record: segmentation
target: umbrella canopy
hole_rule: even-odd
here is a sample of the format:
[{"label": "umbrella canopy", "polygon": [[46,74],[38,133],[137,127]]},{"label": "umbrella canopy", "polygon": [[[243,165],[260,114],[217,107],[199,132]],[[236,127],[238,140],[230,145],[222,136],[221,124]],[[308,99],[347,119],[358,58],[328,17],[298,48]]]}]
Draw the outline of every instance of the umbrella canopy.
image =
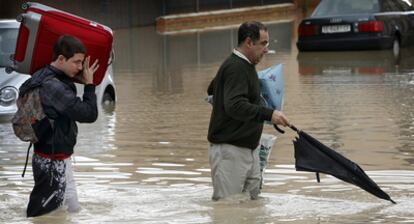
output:
[{"label": "umbrella canopy", "polygon": [[320,142],[303,131],[299,130],[293,125],[290,127],[297,132],[299,136],[293,141],[294,145],[296,162],[295,165],[297,171],[303,171],[316,172],[319,180],[318,172],[331,175],[346,182],[353,184],[382,199],[388,200],[395,204],[388,194],[381,190],[379,186],[360,168],[360,166]]}]

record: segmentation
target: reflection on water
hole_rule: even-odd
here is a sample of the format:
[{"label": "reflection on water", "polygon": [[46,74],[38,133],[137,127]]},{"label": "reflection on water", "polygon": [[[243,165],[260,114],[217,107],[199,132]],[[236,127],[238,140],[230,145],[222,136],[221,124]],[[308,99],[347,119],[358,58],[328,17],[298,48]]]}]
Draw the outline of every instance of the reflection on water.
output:
[{"label": "reflection on water", "polygon": [[[376,158],[383,165],[388,163],[390,167],[402,165],[400,159],[404,159],[402,163],[410,167],[413,163],[412,155],[414,146],[413,141],[413,106],[414,101],[412,81],[414,77],[412,63],[414,52],[412,48],[404,48],[401,53],[400,58],[395,58],[390,51],[342,52],[321,52],[299,53],[297,57],[301,86],[301,91],[308,100],[319,106],[314,113],[323,110],[324,119],[330,121],[330,135],[343,135],[335,137],[331,136],[330,140],[335,140],[334,145],[343,146],[350,152],[356,151],[364,163],[374,165],[371,157],[367,153],[365,159],[359,151],[364,148],[364,153],[381,152]],[[395,164],[388,159],[391,158],[398,158]],[[349,140],[344,139],[347,135]]]},{"label": "reflection on water", "polygon": [[[286,21],[268,24],[271,42],[270,48],[277,52],[267,55],[257,69],[261,69],[279,63],[285,63],[285,112],[293,123],[361,165],[367,172],[398,204],[394,205],[379,199],[362,190],[329,176],[321,175],[321,183],[316,183],[315,174],[295,171],[292,140],[295,135],[289,131],[278,138],[265,174],[265,183],[261,200],[251,202],[245,194],[216,203],[210,200],[212,191],[208,161],[206,136],[211,107],[204,101],[206,89],[220,64],[236,44],[236,28],[165,36],[156,33],[154,27],[115,30],[115,44],[116,60],[114,65],[118,99],[115,111],[101,111],[99,120],[93,124],[81,124],[74,160],[75,177],[83,210],[76,214],[68,214],[60,210],[43,217],[28,220],[24,217],[27,200],[33,184],[30,165],[24,178],[20,177],[24,162],[27,145],[16,139],[9,124],[0,124],[0,222],[39,223],[124,223],[378,223],[414,222],[414,186],[414,154],[414,66],[412,62],[414,51],[405,51],[398,60],[390,56],[387,51],[337,53],[333,52],[298,54],[294,44],[295,21]],[[271,126],[265,126],[265,133],[275,133]]]},{"label": "reflection on water", "polygon": [[337,52],[299,52],[297,56],[298,66],[298,71],[301,75],[336,74],[341,75],[339,74],[377,75],[381,75],[389,73],[412,73],[412,62],[414,59],[413,47],[402,48],[398,57],[394,56],[391,50],[373,51],[359,51]]}]

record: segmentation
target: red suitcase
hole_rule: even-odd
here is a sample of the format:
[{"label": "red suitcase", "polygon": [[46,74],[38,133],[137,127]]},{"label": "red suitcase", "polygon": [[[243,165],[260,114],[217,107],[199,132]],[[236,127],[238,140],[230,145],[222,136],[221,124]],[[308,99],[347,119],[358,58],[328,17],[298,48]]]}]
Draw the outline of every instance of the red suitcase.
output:
[{"label": "red suitcase", "polygon": [[16,19],[21,23],[18,36],[15,53],[13,57],[13,64],[12,69],[20,73],[32,74],[37,70],[47,64],[50,64],[52,55],[52,49],[55,42],[61,35],[71,35],[76,37],[82,41],[86,48],[86,54],[91,56],[91,63],[98,58],[100,66],[94,75],[94,84],[99,85],[104,77],[107,69],[112,48],[113,36],[110,28],[95,22],[37,3],[28,2],[23,4],[22,8],[26,11]]}]

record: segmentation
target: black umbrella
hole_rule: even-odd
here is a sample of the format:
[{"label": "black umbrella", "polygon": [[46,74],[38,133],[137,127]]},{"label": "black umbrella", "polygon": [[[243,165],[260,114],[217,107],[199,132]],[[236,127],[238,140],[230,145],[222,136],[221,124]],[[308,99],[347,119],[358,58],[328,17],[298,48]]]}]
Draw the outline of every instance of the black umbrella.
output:
[{"label": "black umbrella", "polygon": [[388,200],[395,204],[388,194],[381,190],[379,186],[360,168],[360,166],[323,144],[303,131],[296,128],[295,126],[291,125],[291,129],[297,132],[299,136],[293,141],[295,150],[295,160],[296,158],[295,166],[297,171],[301,171],[316,172],[318,182],[320,182],[319,177],[319,173],[325,173],[336,177],[346,182],[353,184],[378,197],[382,199]]}]

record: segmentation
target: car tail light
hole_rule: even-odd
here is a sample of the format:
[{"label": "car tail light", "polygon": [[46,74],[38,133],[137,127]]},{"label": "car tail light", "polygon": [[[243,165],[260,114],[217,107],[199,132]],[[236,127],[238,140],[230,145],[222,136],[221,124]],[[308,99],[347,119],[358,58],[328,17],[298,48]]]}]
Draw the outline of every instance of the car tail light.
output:
[{"label": "car tail light", "polygon": [[317,33],[317,27],[316,25],[308,24],[301,24],[298,29],[298,33],[299,37],[310,36],[316,35]]},{"label": "car tail light", "polygon": [[382,32],[383,28],[383,24],[382,21],[366,21],[368,22],[363,22],[359,23],[358,27],[358,31],[361,32]]}]

